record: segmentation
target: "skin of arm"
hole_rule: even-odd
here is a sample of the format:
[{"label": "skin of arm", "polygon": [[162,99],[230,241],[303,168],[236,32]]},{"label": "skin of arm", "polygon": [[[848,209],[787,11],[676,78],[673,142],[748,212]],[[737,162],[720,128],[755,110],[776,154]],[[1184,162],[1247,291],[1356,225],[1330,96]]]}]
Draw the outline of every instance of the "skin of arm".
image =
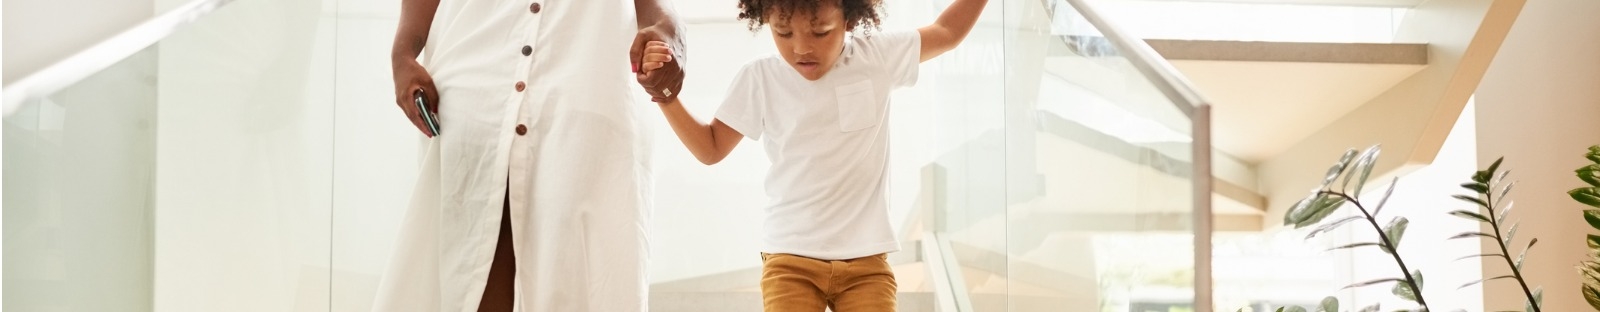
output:
[{"label": "skin of arm", "polygon": [[920,61],[925,62],[957,47],[966,37],[977,21],[987,3],[987,0],[957,0],[948,7],[943,12],[933,24],[918,29],[921,39]]}]

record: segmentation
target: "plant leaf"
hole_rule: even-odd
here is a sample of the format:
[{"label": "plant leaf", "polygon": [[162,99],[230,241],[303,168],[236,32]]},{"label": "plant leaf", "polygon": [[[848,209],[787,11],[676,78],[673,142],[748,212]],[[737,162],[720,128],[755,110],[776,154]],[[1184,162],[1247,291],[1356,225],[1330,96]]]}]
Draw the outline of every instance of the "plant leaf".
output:
[{"label": "plant leaf", "polygon": [[1328,195],[1324,195],[1316,202],[1311,205],[1305,219],[1299,221],[1295,227],[1297,229],[1312,225],[1320,222],[1328,216],[1344,205],[1346,201],[1343,197]]},{"label": "plant leaf", "polygon": [[1575,171],[1580,180],[1581,180],[1593,187],[1600,187],[1600,164],[1592,165],[1581,167]]},{"label": "plant leaf", "polygon": [[1491,222],[1489,218],[1481,214],[1474,212],[1463,210],[1458,210],[1454,211],[1451,211],[1450,214],[1460,217],[1476,220],[1482,222],[1487,223]]},{"label": "plant leaf", "polygon": [[1503,276],[1498,276],[1490,278],[1479,279],[1465,284],[1461,285],[1458,289],[1469,287],[1477,284],[1499,279],[1514,278],[1514,276],[1510,275],[1501,275]]},{"label": "plant leaf", "polygon": [[1514,238],[1520,226],[1520,222],[1516,223],[1513,223],[1510,227],[1505,236],[1503,236],[1504,241],[1502,241],[1502,245],[1503,244],[1509,245],[1509,242],[1513,241]]},{"label": "plant leaf", "polygon": [[1321,302],[1319,306],[1319,312],[1341,312],[1339,309],[1339,302],[1337,298],[1332,296],[1326,296]]},{"label": "plant leaf", "polygon": [[1374,217],[1378,216],[1386,204],[1393,192],[1398,183],[1398,177],[1392,179],[1390,183],[1388,188],[1372,212],[1371,216]]},{"label": "plant leaf", "polygon": [[1542,299],[1543,291],[1541,286],[1533,291],[1533,295],[1534,297],[1532,301],[1528,302],[1526,308],[1526,312],[1533,312],[1536,310],[1535,307],[1542,307]]},{"label": "plant leaf", "polygon": [[1575,200],[1586,205],[1597,208],[1600,208],[1600,187],[1590,187],[1586,188],[1580,188],[1574,189],[1568,192],[1570,196]]},{"label": "plant leaf", "polygon": [[1373,304],[1373,305],[1368,306],[1361,309],[1356,312],[1375,312],[1379,310],[1381,305],[1377,304]]},{"label": "plant leaf", "polygon": [[1373,145],[1364,151],[1351,170],[1352,175],[1359,171],[1360,174],[1353,191],[1349,192],[1359,197],[1371,173],[1377,159],[1381,153],[1381,149],[1379,145]]},{"label": "plant leaf", "polygon": [[1584,217],[1591,227],[1596,229],[1600,229],[1600,210],[1592,209],[1585,209],[1584,212]]},{"label": "plant leaf", "polygon": [[1361,216],[1353,216],[1344,218],[1332,222],[1326,223],[1311,231],[1305,238],[1310,239],[1322,233],[1331,231],[1342,225],[1346,224],[1352,221],[1363,219]]},{"label": "plant leaf", "polygon": [[1462,187],[1471,190],[1479,194],[1484,194],[1489,191],[1489,187],[1486,183],[1476,182],[1466,182],[1459,185]]},{"label": "plant leaf", "polygon": [[1478,236],[1490,238],[1494,238],[1494,236],[1490,234],[1479,232],[1464,232],[1451,237],[1448,239],[1455,239],[1468,238]]},{"label": "plant leaf", "polygon": [[1464,195],[1459,194],[1451,196],[1452,197],[1479,205],[1480,207],[1489,208],[1489,206],[1486,202],[1481,199],[1468,195]]},{"label": "plant leaf", "polygon": [[1514,180],[1513,182],[1506,184],[1501,190],[1499,196],[1502,202],[1505,201],[1506,197],[1516,184]]},{"label": "plant leaf", "polygon": [[1509,214],[1509,213],[1514,207],[1515,201],[1507,201],[1499,211],[1495,222],[1499,224],[1504,224],[1504,220]]},{"label": "plant leaf", "polygon": [[1404,235],[1405,231],[1408,226],[1409,222],[1405,217],[1397,217],[1390,222],[1388,226],[1386,226],[1384,232],[1389,241],[1389,247],[1392,249],[1397,250]]},{"label": "plant leaf", "polygon": [[1482,254],[1477,254],[1473,255],[1465,256],[1455,259],[1456,261],[1463,260],[1476,257],[1487,257],[1502,256],[1502,254],[1496,253],[1486,253]]},{"label": "plant leaf", "polygon": [[1404,282],[1399,282],[1392,288],[1391,292],[1400,298],[1415,302],[1417,301],[1416,295],[1410,285]]},{"label": "plant leaf", "polygon": [[1388,248],[1382,248],[1381,244],[1373,242],[1364,242],[1362,243],[1356,243],[1344,245],[1328,249],[1326,250],[1329,251],[1344,249],[1349,249],[1366,246],[1377,246],[1381,248],[1386,252],[1388,252]]},{"label": "plant leaf", "polygon": [[1296,202],[1284,215],[1283,225],[1289,225],[1296,224],[1305,219],[1306,211],[1313,202],[1320,196],[1317,191],[1313,191],[1310,195]]},{"label": "plant leaf", "polygon": [[1422,273],[1418,270],[1414,270],[1411,272],[1411,276],[1416,284],[1414,289],[1410,283],[1404,281],[1397,283],[1391,291],[1395,295],[1414,302],[1418,301],[1417,297],[1418,295],[1416,289],[1425,288]]},{"label": "plant leaf", "polygon": [[1404,279],[1394,278],[1385,278],[1381,279],[1372,280],[1351,284],[1344,287],[1341,289],[1346,289],[1371,285],[1389,282],[1397,282],[1404,283]]},{"label": "plant leaf", "polygon": [[1600,236],[1595,235],[1589,233],[1587,241],[1588,246],[1590,250],[1600,249]]},{"label": "plant leaf", "polygon": [[1356,150],[1352,149],[1348,149],[1334,165],[1330,167],[1318,189],[1321,190],[1326,190],[1331,183],[1344,173],[1350,162],[1356,155]]},{"label": "plant leaf", "polygon": [[1600,311],[1600,290],[1597,290],[1595,286],[1591,285],[1583,285],[1582,288],[1584,297],[1587,303],[1593,308],[1598,311]]},{"label": "plant leaf", "polygon": [[[1505,157],[1500,157],[1490,165],[1486,171],[1489,173],[1489,177],[1492,178],[1497,172],[1499,167],[1503,161]],[[1481,181],[1486,183],[1489,181],[1486,179],[1485,181]]]},{"label": "plant leaf", "polygon": [[1514,268],[1520,271],[1522,266],[1523,261],[1529,250],[1538,242],[1538,238],[1533,238],[1530,242],[1525,248],[1519,255],[1519,256],[1514,264]]}]

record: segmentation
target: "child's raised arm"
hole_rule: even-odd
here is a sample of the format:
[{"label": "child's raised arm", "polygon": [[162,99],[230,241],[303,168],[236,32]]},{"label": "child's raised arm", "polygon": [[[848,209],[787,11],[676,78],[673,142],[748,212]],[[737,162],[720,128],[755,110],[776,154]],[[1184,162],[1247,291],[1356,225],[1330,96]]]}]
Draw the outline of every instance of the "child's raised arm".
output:
[{"label": "child's raised arm", "polygon": [[986,5],[987,0],[955,0],[938,18],[933,24],[919,28],[921,43],[920,61],[925,62],[957,47],[964,39],[973,27]]}]

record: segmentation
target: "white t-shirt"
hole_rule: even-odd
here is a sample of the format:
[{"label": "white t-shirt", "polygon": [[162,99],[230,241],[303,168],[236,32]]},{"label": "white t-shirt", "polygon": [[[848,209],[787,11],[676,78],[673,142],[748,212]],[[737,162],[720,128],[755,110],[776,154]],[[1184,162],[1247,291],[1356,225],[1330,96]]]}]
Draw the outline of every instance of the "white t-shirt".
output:
[{"label": "white t-shirt", "polygon": [[753,61],[742,68],[715,118],[752,139],[761,141],[772,164],[765,181],[765,190],[771,200],[765,211],[763,252],[792,254],[826,260],[843,260],[900,250],[887,216],[886,187],[889,137],[887,119],[890,90],[915,85],[920,59],[920,34],[913,30],[849,37],[835,66],[818,81],[808,81],[779,56],[774,55]]}]

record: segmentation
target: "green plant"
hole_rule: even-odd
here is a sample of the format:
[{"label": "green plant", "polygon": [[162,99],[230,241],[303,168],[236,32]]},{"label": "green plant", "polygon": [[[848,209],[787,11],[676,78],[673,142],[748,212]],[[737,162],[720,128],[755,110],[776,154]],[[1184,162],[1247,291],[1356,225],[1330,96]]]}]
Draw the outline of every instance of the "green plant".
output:
[{"label": "green plant", "polygon": [[[1419,304],[1419,311],[1429,311],[1427,302],[1418,290],[1422,288],[1424,280],[1420,270],[1410,269],[1399,253],[1399,247],[1409,223],[1405,217],[1396,217],[1389,220],[1386,226],[1380,226],[1378,218],[1388,199],[1394,190],[1395,184],[1391,182],[1388,189],[1375,205],[1369,207],[1370,201],[1364,201],[1359,197],[1382,150],[1377,146],[1373,146],[1358,154],[1354,149],[1346,151],[1336,163],[1327,171],[1321,184],[1306,197],[1295,204],[1284,216],[1284,223],[1298,229],[1320,224],[1307,235],[1308,239],[1357,221],[1365,221],[1378,235],[1378,241],[1354,243],[1335,247],[1329,250],[1375,247],[1392,257],[1401,273],[1401,277],[1385,278],[1355,283],[1344,288],[1350,288],[1389,283],[1395,283],[1391,293]],[[1361,214],[1324,223],[1322,221],[1347,204],[1356,208]],[[1378,309],[1377,304],[1361,309],[1365,311]],[[1335,188],[1334,182],[1339,181],[1341,176],[1343,181]]]},{"label": "green plant", "polygon": [[[1385,278],[1356,283],[1345,287],[1350,288],[1392,283],[1391,294],[1418,304],[1412,311],[1431,311],[1421,291],[1425,285],[1421,270],[1410,268],[1400,255],[1400,244],[1410,221],[1403,217],[1390,218],[1386,226],[1381,226],[1378,218],[1395,188],[1398,178],[1394,179],[1375,205],[1360,197],[1381,150],[1377,145],[1358,153],[1353,149],[1346,151],[1326,173],[1321,184],[1306,197],[1295,204],[1284,216],[1284,223],[1297,229],[1318,225],[1307,234],[1308,239],[1353,223],[1367,223],[1379,238],[1374,242],[1361,242],[1334,247],[1329,250],[1375,247],[1392,258],[1401,274],[1397,277]],[[1501,184],[1507,175],[1498,173],[1502,159],[1496,161],[1485,170],[1476,171],[1469,182],[1461,184],[1463,188],[1474,191],[1474,195],[1456,195],[1452,197],[1478,205],[1477,211],[1457,210],[1449,214],[1490,224],[1493,233],[1470,231],[1456,235],[1450,239],[1477,238],[1494,238],[1500,248],[1498,253],[1485,253],[1459,258],[1466,259],[1477,257],[1501,257],[1511,267],[1513,274],[1482,279],[1467,284],[1462,287],[1499,279],[1516,279],[1528,300],[1526,312],[1540,312],[1541,289],[1530,290],[1521,273],[1521,265],[1528,249],[1537,243],[1537,239],[1532,240],[1515,261],[1511,260],[1508,246],[1516,234],[1515,223],[1502,235],[1501,227],[1512,206],[1506,198],[1514,184]],[[1325,222],[1323,221],[1339,209],[1351,205],[1361,214]],[[1337,312],[1339,304],[1336,298],[1327,296],[1319,307],[1319,311]],[[1600,182],[1593,174],[1600,171],[1600,154],[1591,154],[1597,163],[1590,172],[1592,178],[1585,181]],[[1600,209],[1600,184],[1593,184],[1597,187],[1591,189],[1596,207]],[[1590,222],[1600,229],[1600,210],[1592,210]],[[1600,298],[1600,282],[1586,289],[1586,293]],[[1590,266],[1591,277],[1600,277],[1600,262],[1595,262]],[[1600,251],[1600,236],[1591,235],[1591,245]],[[1375,304],[1357,310],[1364,312],[1377,311],[1380,307]],[[1299,307],[1284,307],[1279,311],[1306,311]],[[1341,181],[1335,188],[1334,181]]]},{"label": "green plant", "polygon": [[[1600,144],[1589,148],[1586,158],[1594,163],[1578,168],[1576,172],[1579,179],[1589,186],[1572,189],[1568,193],[1574,200],[1591,207],[1600,208]],[[1584,297],[1591,307],[1600,312],[1600,235],[1587,234],[1587,243],[1590,253],[1590,259],[1582,262],[1579,268],[1583,275],[1583,284],[1581,288]],[[1583,214],[1584,219],[1594,228],[1600,229],[1600,209],[1584,209]]]},{"label": "green plant", "polygon": [[1472,195],[1457,194],[1454,198],[1474,204],[1478,207],[1477,211],[1457,210],[1449,212],[1452,215],[1488,224],[1492,232],[1470,231],[1457,234],[1449,239],[1489,238],[1494,240],[1499,249],[1498,253],[1493,252],[1476,254],[1459,258],[1458,260],[1480,257],[1498,257],[1505,260],[1506,265],[1511,269],[1512,274],[1485,278],[1462,285],[1460,289],[1476,284],[1499,279],[1513,279],[1517,281],[1527,300],[1525,305],[1528,312],[1541,312],[1542,288],[1530,289],[1522,274],[1522,264],[1528,251],[1538,242],[1537,238],[1532,239],[1514,261],[1510,256],[1508,245],[1512,243],[1520,223],[1513,223],[1508,231],[1502,232],[1502,225],[1514,206],[1507,197],[1515,183],[1502,183],[1510,172],[1501,174],[1498,170],[1504,158],[1492,162],[1488,169],[1475,172],[1470,181],[1459,185],[1463,188],[1474,192]]}]

